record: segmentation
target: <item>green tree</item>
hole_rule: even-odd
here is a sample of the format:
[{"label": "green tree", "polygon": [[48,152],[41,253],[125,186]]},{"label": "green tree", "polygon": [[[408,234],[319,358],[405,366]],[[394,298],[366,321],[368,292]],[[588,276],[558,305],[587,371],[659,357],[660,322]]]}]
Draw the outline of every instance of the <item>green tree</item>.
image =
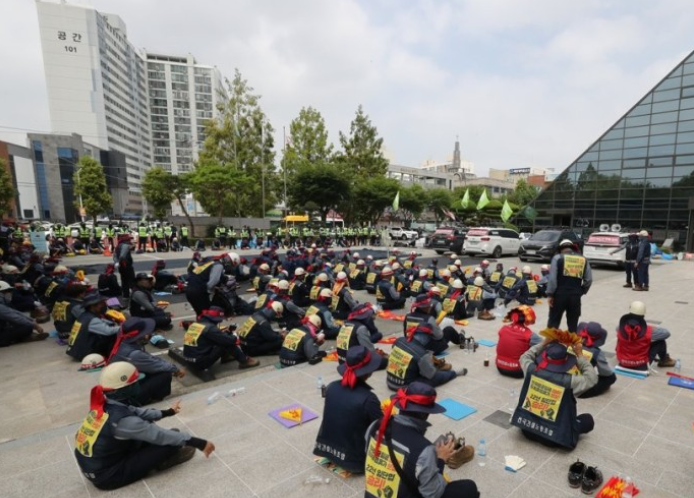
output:
[{"label": "green tree", "polygon": [[392,205],[395,196],[399,189],[403,190],[400,184],[397,180],[383,177],[374,177],[370,178],[362,179],[355,184],[352,194],[352,201],[357,200],[352,204],[351,219],[358,222],[369,222],[373,224],[377,223],[386,208]]},{"label": "green tree", "polygon": [[537,188],[527,183],[527,181],[523,179],[519,179],[516,184],[514,190],[507,197],[509,201],[520,206],[525,206],[534,200],[537,196],[539,192]]},{"label": "green tree", "polygon": [[183,173],[185,174],[174,175],[170,175],[169,179],[171,192],[176,200],[187,219],[191,229],[191,233],[194,233],[194,223],[187,209],[186,202],[186,197],[188,193],[192,193],[192,173]]},{"label": "green tree", "polygon": [[7,169],[4,160],[0,158],[0,218],[5,214],[13,211],[14,205],[14,200],[17,194],[15,190],[9,173]]},{"label": "green tree", "polygon": [[385,176],[388,166],[388,162],[383,155],[382,150],[383,139],[379,138],[377,129],[371,122],[369,118],[364,112],[361,104],[357,110],[356,115],[351,123],[349,135],[340,132],[339,139],[343,150],[338,155],[339,162],[350,177],[359,178]]},{"label": "green tree", "polygon": [[414,183],[410,188],[400,188],[400,210],[403,214],[404,219],[409,222],[414,221],[420,217],[426,206],[426,192],[422,186]]},{"label": "green tree", "polygon": [[329,143],[328,134],[324,120],[320,112],[311,107],[303,107],[299,114],[289,125],[289,136],[286,144],[282,161],[282,166],[290,176],[296,173],[301,166],[320,162],[325,163],[331,159],[333,151],[333,145]]},{"label": "green tree", "polygon": [[233,216],[237,211],[236,201],[238,197],[237,192],[249,189],[253,180],[251,176],[233,168],[213,162],[204,162],[198,164],[196,168],[192,173],[189,180],[191,190],[205,211],[212,216],[216,216],[220,223],[223,216]]},{"label": "green tree", "polygon": [[432,189],[427,192],[427,206],[433,213],[437,224],[446,217],[444,210],[448,210],[451,209],[452,199],[452,195],[450,191],[446,189],[439,188],[435,189]]},{"label": "green tree", "polygon": [[160,220],[164,220],[174,198],[174,195],[171,186],[171,179],[173,175],[162,168],[157,166],[148,170],[145,175],[142,182],[142,193],[149,206],[153,209],[156,218]]},{"label": "green tree", "polygon": [[295,176],[290,193],[292,205],[302,209],[319,212],[322,219],[325,223],[328,212],[337,208],[339,204],[349,197],[350,183],[333,165],[323,162],[318,162],[311,164],[304,164],[298,170]]},{"label": "green tree", "polygon": [[[206,138],[199,156],[199,163],[208,165],[215,164],[225,168],[234,182],[242,181],[246,185],[246,189],[223,193],[225,198],[230,200],[235,216],[250,215],[259,216],[275,204],[277,184],[274,162],[273,137],[273,128],[259,104],[260,96],[256,95],[237,69],[233,80],[226,82],[228,97],[218,105],[219,118],[208,121],[206,127]],[[217,213],[226,211],[223,207],[214,212]],[[265,189],[265,204],[261,203]]]},{"label": "green tree", "polygon": [[74,187],[74,193],[76,200],[76,207],[80,209],[80,195],[82,204],[86,212],[93,220],[95,225],[98,215],[110,212],[112,208],[112,198],[108,189],[103,167],[99,162],[89,156],[81,156],[77,164],[77,168],[73,177]]}]

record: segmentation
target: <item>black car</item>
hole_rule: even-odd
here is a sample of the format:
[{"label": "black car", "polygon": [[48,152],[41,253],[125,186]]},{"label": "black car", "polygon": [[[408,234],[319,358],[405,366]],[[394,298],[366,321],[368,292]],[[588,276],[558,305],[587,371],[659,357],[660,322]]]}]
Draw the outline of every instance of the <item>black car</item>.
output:
[{"label": "black car", "polygon": [[[457,254],[462,252],[462,242],[467,231],[467,229],[460,229],[452,227],[442,227],[437,229],[431,238],[429,247],[435,250],[437,254],[442,254],[447,251],[451,250]],[[457,251],[453,250],[450,246],[455,243],[460,249]]]},{"label": "black car", "polygon": [[577,244],[581,252],[583,245],[583,241],[576,233],[569,229],[543,229],[532,235],[529,239],[521,241],[518,254],[521,261],[535,260],[540,261],[550,261],[557,252],[560,241],[567,239]]}]

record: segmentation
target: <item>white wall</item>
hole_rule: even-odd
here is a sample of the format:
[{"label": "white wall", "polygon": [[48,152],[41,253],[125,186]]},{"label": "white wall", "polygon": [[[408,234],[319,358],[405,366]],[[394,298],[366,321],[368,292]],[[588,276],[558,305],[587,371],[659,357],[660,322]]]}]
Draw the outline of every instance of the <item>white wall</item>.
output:
[{"label": "white wall", "polygon": [[38,199],[35,173],[33,163],[30,159],[16,156],[14,156],[15,175],[18,188],[19,200],[19,208],[18,218],[24,218],[24,210],[33,210],[33,217],[36,218],[40,217],[39,204]]}]

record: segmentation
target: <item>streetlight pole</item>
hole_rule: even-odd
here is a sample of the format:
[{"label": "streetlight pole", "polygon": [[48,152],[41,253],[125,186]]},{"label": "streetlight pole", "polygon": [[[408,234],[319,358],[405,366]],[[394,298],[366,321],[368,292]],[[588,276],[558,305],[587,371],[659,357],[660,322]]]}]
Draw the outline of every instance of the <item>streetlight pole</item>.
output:
[{"label": "streetlight pole", "polygon": [[287,216],[288,212],[287,184],[287,173],[286,150],[286,128],[287,127],[283,126],[283,158],[284,166],[283,164],[284,187],[284,201],[285,217]]},{"label": "streetlight pole", "polygon": [[266,214],[265,195],[265,174],[264,151],[264,127],[261,122],[261,178],[262,200],[262,214],[264,219]]}]

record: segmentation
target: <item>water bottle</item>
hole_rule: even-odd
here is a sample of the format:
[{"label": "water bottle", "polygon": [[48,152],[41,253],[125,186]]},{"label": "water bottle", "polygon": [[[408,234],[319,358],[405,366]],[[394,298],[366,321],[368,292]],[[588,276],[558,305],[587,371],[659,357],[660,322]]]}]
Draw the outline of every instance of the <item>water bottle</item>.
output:
[{"label": "water bottle", "polygon": [[322,390],[323,386],[323,381],[322,376],[318,376],[316,380],[316,388],[320,391]]},{"label": "water bottle", "polygon": [[467,353],[469,354],[474,352],[474,339],[470,338],[469,338],[467,342]]},{"label": "water bottle", "polygon": [[495,308],[494,315],[498,318],[502,318],[504,315],[505,308],[503,304],[504,303],[500,304]]},{"label": "water bottle", "polygon": [[329,484],[330,482],[330,478],[317,476],[318,475],[310,475],[304,482],[304,484]]},{"label": "water bottle", "polygon": [[214,392],[212,395],[207,398],[207,404],[210,405],[216,402],[220,397],[220,393],[218,392]]},{"label": "water bottle", "polygon": [[681,372],[681,362],[679,358],[676,361],[674,368],[674,372],[679,373]]},{"label": "water bottle", "polygon": [[627,476],[624,481],[624,486],[622,491],[621,498],[633,498],[633,482],[631,478]]},{"label": "water bottle", "polygon": [[479,466],[484,467],[486,464],[486,455],[487,457],[486,444],[485,439],[480,439],[478,446],[477,453],[478,458],[477,458]]},{"label": "water bottle", "polygon": [[241,387],[236,389],[231,389],[231,390],[227,392],[226,397],[228,398],[233,397],[244,394],[245,392],[245,387]]}]

